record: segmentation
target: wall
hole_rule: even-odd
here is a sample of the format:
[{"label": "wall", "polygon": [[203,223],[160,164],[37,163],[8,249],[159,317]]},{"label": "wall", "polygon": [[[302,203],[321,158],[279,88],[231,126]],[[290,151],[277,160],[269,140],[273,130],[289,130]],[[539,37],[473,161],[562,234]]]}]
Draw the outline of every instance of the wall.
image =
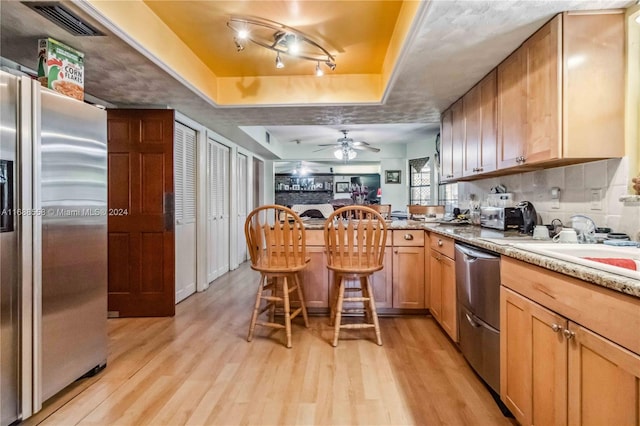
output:
[{"label": "wall", "polygon": [[[491,187],[501,184],[506,186],[508,192],[513,192],[515,201],[529,200],[533,203],[543,223],[548,224],[555,218],[561,219],[566,225],[570,226],[570,217],[574,214],[584,214],[590,217],[601,227],[611,227],[614,231],[627,233],[635,240],[640,241],[640,202],[621,202],[619,198],[627,194],[627,186],[630,178],[629,159],[625,158],[598,161],[576,165],[536,171],[480,180],[471,182],[459,182],[459,208],[469,208],[471,204],[485,200]],[[560,196],[558,204],[551,197],[551,187],[560,187]]]},{"label": "wall", "polygon": [[[383,159],[381,162],[381,186],[382,194],[380,202],[382,204],[391,204],[392,211],[397,210],[406,211],[406,206],[408,203],[409,198],[408,179],[407,180],[408,163],[407,159],[403,158],[399,159]],[[401,179],[400,184],[389,184],[385,183],[385,174],[387,170],[401,170]]]}]

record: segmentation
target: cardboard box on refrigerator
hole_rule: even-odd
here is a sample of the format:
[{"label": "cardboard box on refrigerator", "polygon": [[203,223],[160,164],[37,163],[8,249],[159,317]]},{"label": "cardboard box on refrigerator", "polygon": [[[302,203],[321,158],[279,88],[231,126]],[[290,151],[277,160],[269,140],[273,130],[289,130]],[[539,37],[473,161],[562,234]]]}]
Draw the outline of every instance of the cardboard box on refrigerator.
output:
[{"label": "cardboard box on refrigerator", "polygon": [[84,98],[84,54],[74,49],[51,38],[39,40],[39,48],[38,79],[42,85],[63,94],[77,99],[83,102]]}]

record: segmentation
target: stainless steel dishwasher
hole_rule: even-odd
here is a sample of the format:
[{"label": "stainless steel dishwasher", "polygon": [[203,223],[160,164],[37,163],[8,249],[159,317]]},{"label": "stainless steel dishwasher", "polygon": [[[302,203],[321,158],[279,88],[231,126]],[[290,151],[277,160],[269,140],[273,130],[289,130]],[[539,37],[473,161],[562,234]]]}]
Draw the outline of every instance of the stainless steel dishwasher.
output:
[{"label": "stainless steel dishwasher", "polygon": [[459,341],[461,352],[475,371],[495,392],[499,394],[500,373],[499,300],[500,278],[500,255],[470,246],[456,243],[455,249],[456,253],[455,258],[456,283],[458,307]]}]

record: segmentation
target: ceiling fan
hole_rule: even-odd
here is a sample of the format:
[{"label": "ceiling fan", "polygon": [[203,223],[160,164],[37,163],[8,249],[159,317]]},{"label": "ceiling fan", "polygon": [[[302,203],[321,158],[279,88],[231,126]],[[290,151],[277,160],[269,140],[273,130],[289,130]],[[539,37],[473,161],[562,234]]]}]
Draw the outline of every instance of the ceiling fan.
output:
[{"label": "ceiling fan", "polygon": [[336,158],[347,161],[354,158],[357,154],[355,150],[361,150],[373,152],[379,152],[381,149],[370,146],[367,142],[361,141],[354,141],[352,138],[348,137],[348,130],[341,130],[344,137],[338,138],[336,142],[329,144],[320,144],[320,149],[313,151],[316,152],[332,147],[335,149],[334,154]]}]

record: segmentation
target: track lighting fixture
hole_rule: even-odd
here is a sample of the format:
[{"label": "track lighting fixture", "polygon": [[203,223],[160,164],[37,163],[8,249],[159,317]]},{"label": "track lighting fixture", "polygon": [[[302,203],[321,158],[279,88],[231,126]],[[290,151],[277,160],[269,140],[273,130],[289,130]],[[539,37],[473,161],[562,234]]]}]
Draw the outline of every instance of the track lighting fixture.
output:
[{"label": "track lighting fixture", "polygon": [[245,45],[241,42],[246,39],[261,47],[277,52],[275,64],[277,68],[283,68],[284,64],[281,58],[280,53],[292,56],[296,58],[316,62],[315,73],[317,77],[325,74],[321,67],[322,62],[332,71],[336,69],[335,57],[324,47],[320,43],[309,36],[291,27],[272,21],[260,18],[240,16],[232,16],[226,24],[234,33],[234,43],[238,52],[245,50]]},{"label": "track lighting fixture", "polygon": [[277,69],[281,69],[284,68],[284,64],[281,59],[280,56],[279,52],[278,51],[275,62],[276,66]]}]

